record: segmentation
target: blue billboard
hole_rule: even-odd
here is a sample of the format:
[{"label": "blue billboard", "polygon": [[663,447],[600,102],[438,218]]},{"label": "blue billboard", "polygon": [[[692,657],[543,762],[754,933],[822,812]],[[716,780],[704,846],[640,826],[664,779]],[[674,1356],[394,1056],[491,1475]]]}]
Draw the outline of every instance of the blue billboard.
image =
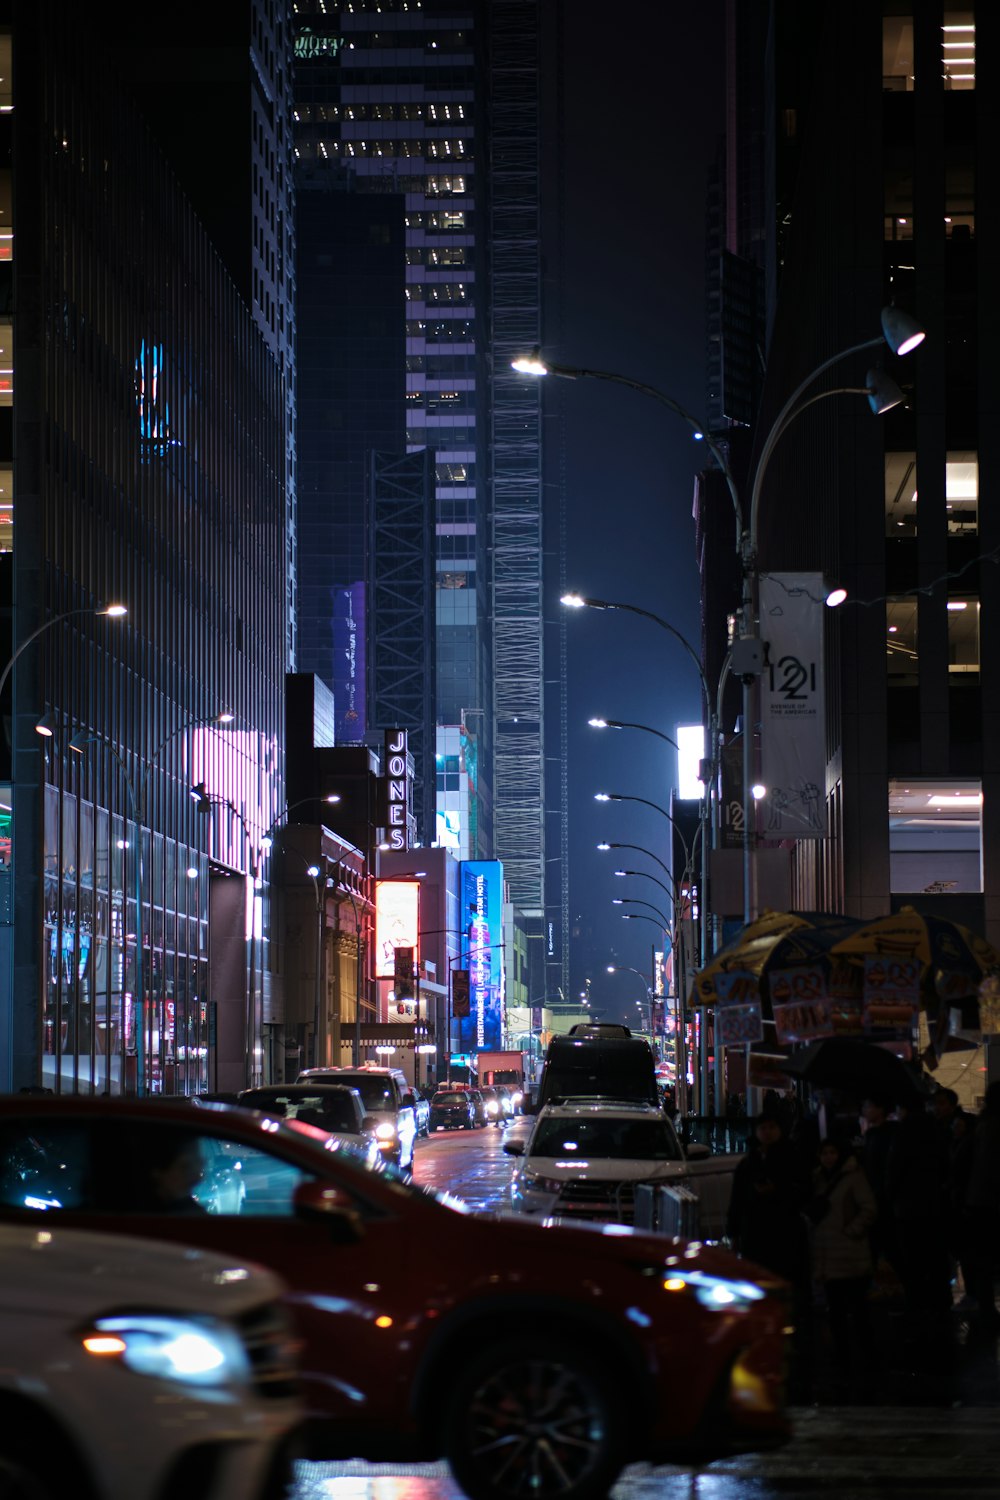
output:
[{"label": "blue billboard", "polygon": [[469,970],[470,1012],[468,1019],[458,1019],[458,1051],[500,1050],[503,1044],[504,965],[502,916],[503,908],[503,873],[500,861],[462,861],[460,875],[462,943],[461,964]]}]

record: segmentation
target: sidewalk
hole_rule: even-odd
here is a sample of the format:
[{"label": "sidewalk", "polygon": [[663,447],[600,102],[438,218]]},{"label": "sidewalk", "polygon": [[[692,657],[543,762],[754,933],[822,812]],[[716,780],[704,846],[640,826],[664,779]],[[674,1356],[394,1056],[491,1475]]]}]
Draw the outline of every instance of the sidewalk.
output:
[{"label": "sidewalk", "polygon": [[901,1297],[884,1297],[871,1303],[878,1355],[876,1369],[860,1371],[846,1391],[836,1371],[824,1313],[816,1312],[812,1344],[812,1385],[808,1405],[980,1407],[1000,1406],[1000,1363],[997,1337],[982,1339],[969,1315],[970,1300],[958,1291],[949,1314],[918,1320],[907,1316]]}]

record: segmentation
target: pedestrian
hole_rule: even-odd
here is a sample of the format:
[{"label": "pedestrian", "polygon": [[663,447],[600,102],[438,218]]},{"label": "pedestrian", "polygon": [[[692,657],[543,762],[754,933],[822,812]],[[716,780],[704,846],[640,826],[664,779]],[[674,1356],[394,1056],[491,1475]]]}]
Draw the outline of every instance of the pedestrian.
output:
[{"label": "pedestrian", "polygon": [[897,1258],[895,1242],[894,1223],[887,1183],[888,1161],[897,1123],[890,1118],[894,1104],[888,1097],[872,1094],[863,1099],[861,1112],[862,1140],[861,1164],[876,1201],[877,1217],[872,1232],[872,1245],[876,1268],[881,1260],[886,1260],[895,1272]]},{"label": "pedestrian", "polygon": [[996,1266],[1000,1243],[1000,1079],[988,1084],[982,1110],[972,1138],[968,1186],[966,1194],[968,1237],[969,1290],[977,1302],[976,1335],[982,1341],[994,1340],[1000,1330],[1000,1320],[996,1307]]},{"label": "pedestrian", "polygon": [[869,1296],[874,1266],[870,1238],[878,1213],[874,1194],[853,1150],[845,1143],[827,1138],[820,1143],[813,1175],[813,1197],[806,1212],[813,1225],[812,1255],[814,1279],[823,1291],[836,1369],[836,1400],[842,1402],[870,1390],[869,1382],[876,1366],[876,1349],[869,1304]]},{"label": "pedestrian", "polygon": [[794,1337],[790,1385],[796,1400],[810,1399],[812,1318],[808,1226],[804,1210],[810,1196],[809,1178],[797,1153],[785,1137],[781,1117],[765,1112],[756,1118],[748,1151],[735,1168],[727,1220],[727,1233],[738,1253],[787,1280],[792,1287]]},{"label": "pedestrian", "polygon": [[904,1348],[906,1368],[917,1377],[919,1395],[934,1400],[950,1399],[954,1368],[951,1273],[948,1251],[948,1153],[937,1123],[918,1098],[914,1098],[898,1106],[899,1121],[891,1143],[886,1166],[886,1188],[892,1216],[896,1268],[904,1294]]}]

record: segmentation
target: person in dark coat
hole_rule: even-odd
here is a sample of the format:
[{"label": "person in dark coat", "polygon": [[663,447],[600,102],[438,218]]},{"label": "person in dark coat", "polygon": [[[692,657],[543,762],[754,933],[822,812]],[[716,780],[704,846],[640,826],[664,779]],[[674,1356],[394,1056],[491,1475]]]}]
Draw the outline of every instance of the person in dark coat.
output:
[{"label": "person in dark coat", "polygon": [[876,1201],[877,1217],[871,1232],[873,1254],[877,1265],[880,1258],[884,1258],[895,1270],[897,1258],[894,1220],[888,1190],[888,1160],[897,1127],[896,1122],[890,1119],[893,1106],[892,1101],[886,1098],[872,1095],[863,1099],[861,1115],[864,1131],[862,1140],[861,1163]]},{"label": "person in dark coat", "polygon": [[781,1117],[766,1113],[756,1118],[749,1149],[734,1171],[726,1230],[738,1253],[792,1283],[792,1320],[795,1327],[789,1389],[796,1402],[811,1400],[812,1310],[808,1226],[804,1211],[810,1196],[809,1173],[798,1152],[785,1138]]},{"label": "person in dark coat", "polygon": [[[813,1175],[813,1196],[807,1213],[814,1226],[812,1249],[814,1279],[824,1291],[841,1400],[866,1389],[876,1367],[876,1349],[868,1298],[874,1269],[869,1234],[878,1214],[875,1197],[852,1149],[843,1143],[828,1138],[820,1143]],[[854,1362],[854,1344],[860,1357],[856,1369]]]},{"label": "person in dark coat", "polygon": [[978,1306],[978,1333],[981,1338],[994,1339],[1000,1331],[1000,1319],[996,1307],[996,1269],[1000,1248],[1000,1081],[993,1081],[987,1089],[983,1108],[973,1135],[966,1197],[970,1291]]},{"label": "person in dark coat", "polygon": [[808,1242],[804,1209],[809,1197],[809,1182],[798,1155],[786,1139],[780,1117],[768,1112],[756,1118],[751,1145],[734,1172],[726,1231],[738,1253],[794,1283],[808,1273]]}]

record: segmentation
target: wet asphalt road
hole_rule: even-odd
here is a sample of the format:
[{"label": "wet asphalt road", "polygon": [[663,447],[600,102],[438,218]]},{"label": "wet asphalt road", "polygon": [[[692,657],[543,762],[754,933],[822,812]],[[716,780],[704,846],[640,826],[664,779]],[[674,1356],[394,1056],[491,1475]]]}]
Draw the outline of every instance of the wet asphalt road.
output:
[{"label": "wet asphalt road", "polygon": [[[778,1453],[721,1460],[696,1473],[667,1466],[632,1465],[612,1492],[613,1500],[813,1500],[959,1500],[962,1496],[1000,1500],[1000,1387],[994,1350],[963,1385],[961,1405],[892,1404],[857,1406],[804,1406],[793,1408],[794,1440]],[[506,1208],[512,1161],[502,1150],[504,1131],[491,1126],[477,1131],[439,1133],[418,1143],[414,1181],[450,1191],[476,1210]],[[461,1500],[462,1494],[444,1465],[371,1465],[304,1463],[298,1471],[294,1500]],[[895,1400],[897,1393],[888,1385],[882,1400]]]}]

